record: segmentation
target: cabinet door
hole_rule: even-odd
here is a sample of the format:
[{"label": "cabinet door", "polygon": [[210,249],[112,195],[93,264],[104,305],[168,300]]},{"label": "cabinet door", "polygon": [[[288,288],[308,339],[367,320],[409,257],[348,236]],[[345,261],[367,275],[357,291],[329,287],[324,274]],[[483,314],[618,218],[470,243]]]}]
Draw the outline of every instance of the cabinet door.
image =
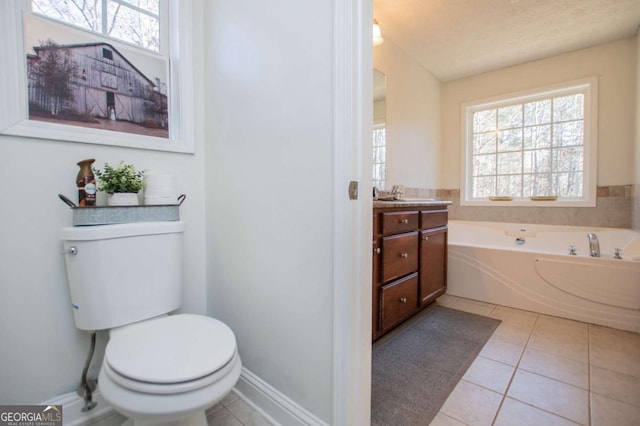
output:
[{"label": "cabinet door", "polygon": [[441,227],[420,232],[420,307],[432,302],[437,297],[444,293],[446,289],[447,240],[447,227]]}]

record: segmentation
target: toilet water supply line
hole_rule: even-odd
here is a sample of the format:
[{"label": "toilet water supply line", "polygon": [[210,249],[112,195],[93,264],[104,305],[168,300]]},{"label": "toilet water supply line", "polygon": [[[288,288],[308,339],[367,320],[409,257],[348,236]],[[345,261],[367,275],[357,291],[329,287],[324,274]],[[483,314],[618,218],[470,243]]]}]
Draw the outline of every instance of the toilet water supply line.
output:
[{"label": "toilet water supply line", "polygon": [[89,331],[91,338],[90,350],[82,372],[81,381],[76,390],[79,395],[84,398],[84,406],[81,410],[82,412],[86,412],[96,407],[97,403],[92,400],[92,394],[97,386],[97,381],[89,379],[87,377],[88,370],[94,353],[96,341],[96,331]]}]

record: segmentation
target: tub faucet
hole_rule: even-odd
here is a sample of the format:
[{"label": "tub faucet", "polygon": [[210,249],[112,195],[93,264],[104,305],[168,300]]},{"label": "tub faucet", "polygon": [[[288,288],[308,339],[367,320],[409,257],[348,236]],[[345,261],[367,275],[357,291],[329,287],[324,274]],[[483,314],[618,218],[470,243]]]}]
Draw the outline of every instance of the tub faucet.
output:
[{"label": "tub faucet", "polygon": [[589,250],[590,256],[595,257],[600,257],[600,250],[599,241],[597,235],[594,233],[588,233],[589,246]]}]

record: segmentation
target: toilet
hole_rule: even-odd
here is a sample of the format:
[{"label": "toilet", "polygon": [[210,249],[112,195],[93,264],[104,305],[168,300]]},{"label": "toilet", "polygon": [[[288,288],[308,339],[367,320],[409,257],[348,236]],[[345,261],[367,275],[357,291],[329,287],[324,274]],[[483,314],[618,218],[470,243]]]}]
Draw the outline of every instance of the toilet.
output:
[{"label": "toilet", "polygon": [[62,229],[60,236],[64,243],[67,274],[75,325],[82,330],[109,330],[109,337],[98,379],[98,388],[109,405],[130,419],[124,424],[145,425],[206,425],[205,410],[219,401],[230,392],[240,376],[241,362],[232,330],[220,321],[206,316],[190,314],[169,314],[181,305],[184,221],[168,221],[68,227]]}]

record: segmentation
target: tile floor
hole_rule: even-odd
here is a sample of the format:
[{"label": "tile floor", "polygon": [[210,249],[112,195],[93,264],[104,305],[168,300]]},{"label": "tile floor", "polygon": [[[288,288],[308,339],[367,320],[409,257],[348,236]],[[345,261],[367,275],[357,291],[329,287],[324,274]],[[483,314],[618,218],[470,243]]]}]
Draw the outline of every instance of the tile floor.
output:
[{"label": "tile floor", "polygon": [[[273,425],[262,415],[233,391],[220,402],[206,411],[208,426],[266,426]],[[118,426],[122,425],[126,418],[117,413],[113,413],[108,416],[90,424],[90,426]]]},{"label": "tile floor", "polygon": [[595,325],[444,295],[436,302],[443,306],[500,319],[502,322],[444,404],[431,425],[578,425],[606,426],[640,425],[640,335]]},{"label": "tile floor", "polygon": [[[502,322],[438,413],[430,426],[491,425],[502,426],[525,425],[539,426],[556,425],[624,426],[629,425],[640,425],[640,335],[608,328],[451,296],[445,294],[436,301],[443,306],[500,319]],[[264,416],[233,392],[207,411],[208,426],[262,426],[271,424]],[[99,426],[109,426],[121,423],[123,419],[111,417],[112,423],[102,421]]]},{"label": "tile floor", "polygon": [[209,426],[268,426],[272,424],[266,418],[243,399],[238,397],[236,393],[232,392],[219,403],[207,410],[207,418]]}]

